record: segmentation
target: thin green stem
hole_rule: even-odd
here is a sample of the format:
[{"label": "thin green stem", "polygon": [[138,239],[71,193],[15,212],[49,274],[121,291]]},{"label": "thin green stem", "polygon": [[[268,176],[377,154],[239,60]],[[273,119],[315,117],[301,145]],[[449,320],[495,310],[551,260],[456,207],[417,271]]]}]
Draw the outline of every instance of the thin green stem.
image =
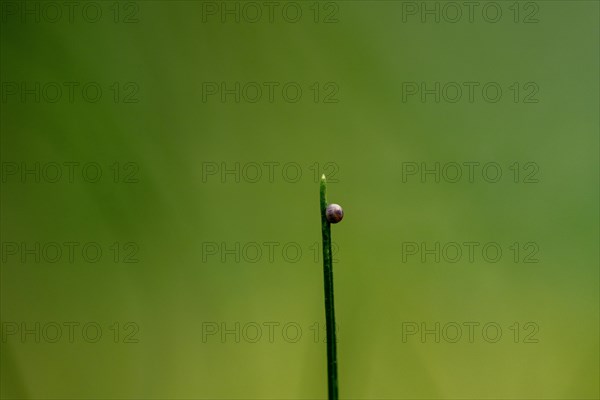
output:
[{"label": "thin green stem", "polygon": [[324,276],[325,305],[326,323],[327,366],[328,378],[328,396],[330,400],[338,400],[337,355],[336,350],[336,335],[335,322],[334,299],[333,276],[331,241],[331,233],[330,224],[326,217],[327,198],[326,179],[323,174],[320,184],[320,202],[323,248]]}]

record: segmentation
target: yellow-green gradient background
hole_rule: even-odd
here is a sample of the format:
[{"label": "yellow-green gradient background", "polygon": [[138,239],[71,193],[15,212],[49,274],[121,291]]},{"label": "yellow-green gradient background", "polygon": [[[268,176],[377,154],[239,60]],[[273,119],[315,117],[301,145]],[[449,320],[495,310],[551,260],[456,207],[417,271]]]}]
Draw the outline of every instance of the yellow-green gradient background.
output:
[{"label": "yellow-green gradient background", "polygon": [[[599,398],[598,259],[599,6],[597,1],[535,1],[537,23],[522,23],[532,9],[519,2],[519,23],[514,23],[513,2],[497,1],[504,14],[498,23],[485,22],[478,7],[473,22],[421,22],[418,15],[403,22],[402,1],[338,1],[335,23],[313,22],[313,2],[300,2],[304,17],[297,23],[288,23],[276,12],[274,22],[220,22],[218,15],[202,22],[202,1],[139,1],[135,23],[114,23],[113,2],[101,1],[102,20],[92,24],[81,18],[82,1],[71,23],[65,18],[55,23],[2,15],[0,60],[2,83],[69,82],[99,82],[104,96],[96,104],[83,101],[78,91],[72,103],[65,96],[55,103],[9,96],[1,103],[1,163],[99,163],[104,171],[99,183],[81,180],[37,183],[4,173],[1,190],[1,239],[3,243],[98,242],[105,252],[100,262],[34,262],[6,254],[1,267],[1,390],[2,398],[71,399],[309,399],[326,397],[325,343],[314,343],[311,325],[324,323],[322,265],[314,261],[311,246],[320,240],[318,190],[311,164],[335,163],[338,182],[329,185],[329,199],[345,207],[345,220],[332,228],[339,262],[334,265],[341,398],[436,399],[595,399]],[[499,183],[487,183],[478,174],[474,182],[401,181],[403,162],[461,162],[500,163],[504,173]],[[203,102],[202,82],[298,82],[304,90],[301,101],[287,104],[278,94],[273,102],[235,103],[230,95],[223,104],[216,95]],[[474,101],[402,100],[402,82],[498,82],[505,91],[497,103],[484,102],[478,90]],[[500,262],[448,262],[411,256],[403,263],[402,243],[498,242],[504,252]],[[297,184],[284,181],[278,168],[272,183],[265,174],[258,183],[202,175],[204,163],[299,163],[302,175]],[[65,331],[57,344],[6,334],[7,324],[64,323],[99,323],[104,335],[96,344],[83,341],[79,329],[72,344]],[[472,344],[464,336],[456,343],[417,335],[401,340],[404,323],[480,323]],[[264,255],[256,263],[202,254],[206,243],[279,242],[273,263]],[[271,344],[266,327],[258,343],[213,335],[203,341],[203,322],[220,324],[279,323]],[[510,164],[536,162],[538,183],[514,183]],[[138,263],[113,262],[110,245],[136,242]],[[513,262],[510,245],[536,242],[538,263]],[[510,84],[538,84],[537,103],[513,102]],[[136,323],[138,343],[114,343],[110,325]],[[338,103],[313,102],[312,83],[336,83]],[[113,183],[111,164],[137,164],[137,183]],[[114,102],[111,84],[137,84],[137,103]],[[492,344],[482,338],[481,327],[491,321],[503,327],[501,340]],[[287,242],[298,243],[304,253],[296,264],[282,259],[281,248]],[[302,337],[295,344],[282,339],[281,327],[289,322],[302,326]],[[536,343],[523,343],[528,321],[537,325]],[[516,344],[510,327],[519,322],[521,336]]]}]

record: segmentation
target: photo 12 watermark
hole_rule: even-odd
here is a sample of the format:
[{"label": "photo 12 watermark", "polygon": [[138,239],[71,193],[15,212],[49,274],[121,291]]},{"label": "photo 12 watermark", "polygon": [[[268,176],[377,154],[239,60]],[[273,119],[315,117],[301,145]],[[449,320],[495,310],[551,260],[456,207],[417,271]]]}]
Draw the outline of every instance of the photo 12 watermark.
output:
[{"label": "photo 12 watermark", "polygon": [[135,24],[140,22],[140,3],[131,1],[34,1],[30,0],[12,1],[0,1],[0,21],[4,24],[73,24],[78,23],[96,24],[107,21],[116,24]]},{"label": "photo 12 watermark", "polygon": [[[269,264],[278,263],[282,263],[295,264],[301,261],[317,263],[321,263],[323,250],[321,242],[316,242],[308,244],[302,244],[298,242],[291,241],[285,242],[275,241],[227,242],[205,241],[201,243],[202,263],[234,263],[238,264],[243,263],[255,264],[260,263],[265,263]],[[339,263],[339,247],[337,243],[332,242],[332,263]]]},{"label": "photo 12 watermark", "polygon": [[261,23],[274,24],[278,23],[295,24],[303,22],[318,24],[334,24],[340,22],[340,7],[338,2],[325,1],[212,1],[201,1],[201,23],[206,24],[257,24]]},{"label": "photo 12 watermark", "polygon": [[539,325],[535,322],[525,322],[523,323],[515,322],[507,324],[491,321],[482,322],[474,321],[459,322],[453,321],[441,322],[439,321],[431,322],[403,321],[401,325],[401,343],[448,343],[452,344],[459,343],[492,343],[490,344],[505,342],[528,344],[532,344],[539,343],[537,336],[540,330]]},{"label": "photo 12 watermark", "polygon": [[99,343],[132,344],[141,342],[139,338],[140,326],[135,322],[113,322],[107,323],[95,321],[3,321],[1,325],[1,343],[37,343],[66,343],[70,344],[85,343],[91,344]]},{"label": "photo 12 watermark", "polygon": [[[263,343],[274,344],[278,343],[291,344],[306,342],[318,344],[326,343],[326,330],[324,322],[303,323],[295,321],[205,321],[202,322],[201,335],[202,343],[219,343],[223,344],[228,343],[236,344],[245,343]],[[339,326],[336,326],[336,332],[339,332]],[[339,342],[339,335],[337,335],[336,342]]]},{"label": "photo 12 watermark", "polygon": [[495,264],[501,261],[506,261],[514,263],[535,264],[540,263],[540,246],[534,241],[520,242],[516,241],[503,245],[498,242],[492,241],[483,242],[477,241],[451,241],[443,242],[437,241],[433,242],[419,241],[402,241],[401,246],[401,263],[453,263],[465,262],[470,264],[477,263]]},{"label": "photo 12 watermark", "polygon": [[461,183],[478,183],[493,184],[505,181],[517,184],[535,184],[540,182],[540,165],[533,161],[516,161],[509,163],[501,163],[493,161],[448,161],[444,162],[434,161],[406,161],[401,163],[401,183],[448,183],[452,184]]},{"label": "photo 12 watermark", "polygon": [[464,81],[460,82],[454,81],[404,81],[401,85],[401,103],[458,103],[463,104],[484,103],[488,104],[503,103],[535,104],[540,102],[539,94],[540,86],[534,81],[502,83],[491,81]]},{"label": "photo 12 watermark", "polygon": [[251,161],[247,162],[235,161],[204,161],[201,165],[201,179],[202,183],[247,183],[251,184],[262,183],[273,183],[277,182],[290,183],[297,183],[309,179],[316,183],[320,182],[320,178],[324,173],[328,178],[328,182],[333,183],[338,183],[340,178],[339,173],[341,168],[337,163],[329,161],[323,162],[314,162],[304,163],[292,161]]},{"label": "photo 12 watermark", "polygon": [[451,24],[462,23],[474,24],[475,23],[494,24],[504,21],[510,21],[515,24],[535,24],[540,22],[540,7],[538,2],[528,1],[401,1],[401,23],[410,23],[433,24],[447,23]]},{"label": "photo 12 watermark", "polygon": [[83,183],[88,184],[102,183],[127,184],[135,184],[140,182],[139,172],[140,168],[139,164],[131,161],[102,163],[95,161],[64,161],[2,161],[0,171],[1,175],[0,182],[4,184],[8,183],[15,184],[58,184],[62,183],[71,184]]},{"label": "photo 12 watermark", "polygon": [[201,86],[201,97],[202,103],[252,103],[269,104],[280,103],[287,104],[304,103],[327,104],[335,104],[340,102],[340,87],[338,83],[330,81],[320,82],[276,81],[251,81],[247,82],[233,81],[204,81]]},{"label": "photo 12 watermark", "polygon": [[46,242],[2,241],[0,245],[1,251],[1,258],[3,263],[18,264],[95,264],[101,262],[120,264],[136,264],[140,262],[140,245],[134,241],[121,242],[117,241],[111,243],[95,241],[65,241],[61,242],[53,241]]},{"label": "photo 12 watermark", "polygon": [[140,86],[137,82],[129,81],[115,81],[109,82],[87,81],[2,81],[0,88],[0,97],[2,104],[71,104],[80,103],[93,104],[98,103],[135,104],[140,102]]}]

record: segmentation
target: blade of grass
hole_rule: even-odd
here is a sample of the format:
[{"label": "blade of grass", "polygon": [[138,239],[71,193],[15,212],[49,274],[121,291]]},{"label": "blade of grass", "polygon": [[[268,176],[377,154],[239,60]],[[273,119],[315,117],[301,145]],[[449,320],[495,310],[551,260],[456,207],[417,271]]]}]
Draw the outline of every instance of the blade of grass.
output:
[{"label": "blade of grass", "polygon": [[335,320],[333,282],[332,253],[331,246],[331,230],[330,223],[326,217],[327,199],[326,178],[323,174],[320,184],[320,202],[323,250],[324,274],[325,307],[326,321],[327,368],[328,382],[328,396],[330,400],[338,400],[338,395],[337,357],[336,350],[336,339]]}]

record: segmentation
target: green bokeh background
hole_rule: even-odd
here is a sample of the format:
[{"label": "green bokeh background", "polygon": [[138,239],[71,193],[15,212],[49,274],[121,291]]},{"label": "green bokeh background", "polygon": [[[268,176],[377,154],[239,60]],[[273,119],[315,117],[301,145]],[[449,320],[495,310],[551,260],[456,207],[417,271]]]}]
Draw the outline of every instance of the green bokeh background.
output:
[{"label": "green bokeh background", "polygon": [[[98,23],[87,23],[76,11],[74,22],[38,23],[3,13],[0,62],[3,96],[9,83],[99,82],[104,96],[96,103],[63,98],[55,103],[8,95],[1,104],[1,159],[5,163],[98,162],[104,171],[98,184],[81,180],[37,183],[2,172],[1,207],[2,264],[1,271],[1,394],[3,398],[211,398],[324,398],[326,394],[325,343],[315,343],[311,327],[324,322],[322,267],[312,252],[321,235],[314,163],[322,174],[326,163],[335,163],[337,182],[329,184],[329,199],[344,206],[346,219],[332,230],[338,247],[335,277],[340,393],[342,398],[443,399],[447,398],[594,399],[599,397],[598,141],[599,125],[599,4],[595,1],[536,1],[538,23],[514,23],[510,2],[498,2],[504,14],[498,23],[487,23],[478,12],[473,21],[421,23],[416,15],[402,22],[402,1],[339,1],[335,23],[313,23],[312,2],[300,2],[304,17],[297,23],[288,23],[276,12],[274,22],[220,22],[218,15],[203,23],[202,1],[137,1],[136,23],[114,23],[113,2],[98,2],[104,14]],[[402,182],[402,163],[469,162],[499,162],[504,174],[498,183],[488,183],[477,174],[473,183],[421,182],[417,176]],[[418,96],[402,102],[402,82],[498,82],[505,91],[497,104],[483,101],[478,91],[474,102],[420,101]],[[298,103],[288,103],[278,94],[272,102],[221,102],[216,95],[203,103],[203,82],[299,82],[304,94]],[[403,242],[469,242],[498,242],[504,251],[500,262],[448,262],[411,256],[403,263]],[[99,242],[104,252],[100,262],[35,262],[7,254],[6,243],[69,242]],[[79,333],[70,344],[65,330],[57,344],[6,334],[7,324],[64,322],[97,322],[104,331],[98,343],[87,343]],[[445,325],[454,322],[498,323],[504,331],[497,344],[483,340],[480,328],[471,344],[464,335],[457,343],[416,335],[401,340],[405,322]],[[279,166],[271,183],[264,172],[258,183],[202,175],[204,163],[299,163],[302,175],[297,183],[286,182]],[[226,243],[279,242],[273,263],[264,253],[257,263],[203,254],[203,242]],[[203,338],[203,323],[225,323],[232,330],[236,323],[263,325],[263,335],[257,343],[218,334]],[[510,164],[532,162],[539,166],[536,184],[514,183]],[[513,262],[510,244],[536,242],[538,263]],[[508,86],[536,82],[538,103],[513,102]],[[110,245],[136,242],[138,263],[113,262]],[[138,343],[114,343],[111,324],[136,323]],[[313,82],[337,84],[337,103],[313,102]],[[113,183],[111,165],[137,164],[137,183]],[[137,84],[136,103],[113,102],[113,82]],[[280,253],[284,243],[297,243],[303,251],[299,262],[287,262]],[[284,339],[280,327],[293,322],[303,329],[296,343]],[[527,321],[538,325],[537,343],[522,343]],[[272,344],[268,339],[267,322],[279,323]],[[514,343],[511,325],[520,323],[520,343]]]}]

